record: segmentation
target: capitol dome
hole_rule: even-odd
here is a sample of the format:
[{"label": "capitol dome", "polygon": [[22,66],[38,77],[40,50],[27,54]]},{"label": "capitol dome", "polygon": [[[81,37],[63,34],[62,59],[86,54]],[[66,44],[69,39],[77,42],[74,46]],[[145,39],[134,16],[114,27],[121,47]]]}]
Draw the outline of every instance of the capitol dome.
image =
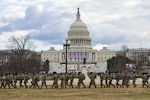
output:
[{"label": "capitol dome", "polygon": [[73,23],[72,24],[70,27],[70,30],[75,30],[78,29],[76,30],[81,29],[86,29],[87,31],[87,27],[85,23],[84,24],[81,20],[77,20]]},{"label": "capitol dome", "polygon": [[89,32],[85,23],[81,21],[83,20],[80,19],[80,16],[79,7],[76,15],[76,20],[72,23],[68,32],[68,38],[67,36],[66,40],[70,40],[71,41],[70,48],[73,49],[92,49],[91,43],[91,39],[89,35]]}]

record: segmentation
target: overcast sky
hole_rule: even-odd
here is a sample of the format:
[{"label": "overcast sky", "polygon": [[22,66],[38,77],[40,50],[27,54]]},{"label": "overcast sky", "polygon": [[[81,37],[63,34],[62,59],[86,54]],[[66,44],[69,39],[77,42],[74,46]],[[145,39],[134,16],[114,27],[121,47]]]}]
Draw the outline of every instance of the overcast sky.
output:
[{"label": "overcast sky", "polygon": [[87,26],[91,36],[92,40],[92,44],[93,48],[97,49],[101,49],[102,46],[107,46],[111,50],[121,50],[122,45],[126,45],[130,48],[150,48],[150,0],[0,0],[0,49],[7,49],[6,44],[8,43],[8,39],[12,36],[26,35],[28,34],[31,40],[34,41],[35,49],[36,51],[47,50],[51,47],[55,47],[57,49],[63,49],[62,43],[66,39],[68,30],[69,30],[71,24],[75,21],[76,17],[77,10],[78,6],[80,9],[81,19]]}]

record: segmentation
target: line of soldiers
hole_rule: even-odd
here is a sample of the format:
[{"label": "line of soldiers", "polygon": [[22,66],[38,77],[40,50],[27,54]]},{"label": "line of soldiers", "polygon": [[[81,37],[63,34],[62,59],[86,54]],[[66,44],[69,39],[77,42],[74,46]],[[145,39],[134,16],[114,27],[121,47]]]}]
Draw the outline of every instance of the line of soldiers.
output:
[{"label": "line of soldiers", "polygon": [[[14,87],[12,88],[17,88],[17,82],[19,82],[19,87],[22,88],[43,88],[44,85],[46,89],[47,87],[48,89],[46,81],[47,77],[46,73],[43,73],[40,78],[39,76],[35,74],[22,73],[20,74],[11,74],[1,75],[0,78],[0,88],[4,88],[8,87],[9,88]],[[137,77],[135,72],[132,74],[132,78],[129,74],[125,73],[117,73],[113,74],[109,72],[106,71],[105,73],[100,73],[100,87],[103,88],[108,88],[112,87],[116,88],[121,87],[119,88],[129,87],[129,81],[132,80],[133,87],[137,87],[136,82]],[[58,74],[55,72],[53,72],[53,76],[52,77],[53,83],[51,87],[52,88],[59,88],[58,80],[59,81],[60,79],[60,87],[61,89],[66,88],[74,88],[74,86],[73,83],[75,78],[78,78],[78,82],[76,88],[81,88],[81,86],[84,88],[86,88],[84,81],[86,77],[85,76],[82,72],[77,73],[79,74],[69,73],[71,74],[65,73]],[[92,88],[90,87],[92,86],[96,88],[97,88],[95,80],[97,77],[96,73],[90,72],[88,76],[89,76],[90,80],[90,82],[88,88]],[[142,76],[142,87],[150,87],[148,80],[149,78],[148,74],[144,73]],[[30,86],[28,85],[27,84],[29,80],[30,78],[31,80],[31,84]],[[40,81],[41,83],[40,87],[38,83]],[[116,82],[113,82],[114,81]]]},{"label": "line of soldiers", "polygon": [[[132,75],[132,76],[129,74],[124,72],[120,73],[116,73],[114,74],[113,72],[113,74],[106,71],[106,73],[101,73],[100,76],[100,86],[101,88],[105,87],[103,88],[114,87],[114,88],[117,87],[115,88],[121,87],[119,88],[123,87],[121,88],[127,87],[128,89],[130,82],[131,79],[132,81],[132,83],[133,87],[137,87],[136,83],[137,77],[136,73],[134,71]],[[148,80],[149,80],[149,75],[147,73],[143,73],[142,76],[142,85],[143,89],[145,87],[150,87]],[[113,79],[115,82],[114,82],[115,84],[112,83]]]},{"label": "line of soldiers", "polygon": [[[120,88],[118,87],[122,88],[127,87],[128,89],[130,82],[130,80],[132,80],[132,84],[134,88],[137,87],[136,82],[137,76],[135,72],[134,72],[131,77],[129,74],[128,74],[124,72],[122,73],[117,73],[113,74],[109,72],[106,71],[105,73],[100,73],[100,87],[103,88],[111,88],[109,87]],[[86,88],[85,83],[84,85],[85,75],[83,73],[79,72],[78,75],[74,76],[73,74],[63,74],[61,73],[60,77],[56,72],[52,73],[54,74],[52,80],[53,78],[54,82],[52,86],[52,88],[58,88],[58,81],[60,78],[61,82],[60,87],[63,88],[67,88],[67,86],[73,88],[73,80],[74,78],[78,78],[78,83],[76,87],[76,88],[80,88],[82,84],[83,88]],[[89,87],[90,89],[92,85],[93,86],[96,88],[97,88],[95,80],[97,77],[96,73],[90,72],[89,76],[90,80]],[[148,80],[149,80],[149,77],[147,73],[143,73],[142,76],[142,85],[143,89],[145,87],[150,87]],[[68,84],[69,78],[70,80],[70,84]],[[114,81],[116,82],[113,82]]]},{"label": "line of soldiers", "polygon": [[[40,79],[38,75],[25,73],[17,74],[12,74],[8,73],[10,74],[2,75],[0,77],[0,88],[4,88],[8,87],[10,89],[11,87],[16,88],[17,88],[17,82],[19,82],[19,87],[21,88],[25,87],[25,88],[41,88],[45,85],[47,89],[46,80],[46,76],[47,78],[46,74],[43,73],[42,77],[40,78],[42,79]],[[31,86],[29,87],[29,85],[27,85],[29,80],[32,79],[31,82]],[[39,87],[38,82],[41,80],[41,87]]]},{"label": "line of soldiers", "polygon": [[[85,78],[87,78],[84,76],[86,75],[81,72],[78,73],[78,75],[71,73],[70,74],[64,73],[66,74],[61,73],[60,76],[55,72],[53,74],[52,80],[53,78],[53,84],[51,88],[58,88],[58,80],[60,80],[61,81],[60,86],[60,88],[74,88],[73,86],[74,86],[73,83],[74,78],[78,78],[78,82],[76,87],[75,88],[82,88],[81,87],[82,85],[83,88],[87,88],[86,87],[84,83]],[[92,72],[89,74],[89,77],[91,80],[89,84],[89,88],[91,88],[92,84],[96,89],[96,82],[95,84],[96,74]]]},{"label": "line of soldiers", "polygon": [[[52,80],[53,78],[53,84],[51,88],[58,88],[58,80],[60,80],[61,81],[60,86],[61,88],[65,88],[70,87],[68,88],[73,88],[73,82],[74,78],[78,78],[79,79],[78,82],[78,86],[77,84],[76,88],[80,88],[80,87],[82,84],[84,88],[86,88],[83,82],[85,79],[85,75],[83,73],[79,72],[78,75],[77,75],[73,73],[69,74],[65,73],[66,74],[62,73],[61,72],[60,77],[55,71],[53,74]],[[69,81],[70,79],[70,83]]]}]

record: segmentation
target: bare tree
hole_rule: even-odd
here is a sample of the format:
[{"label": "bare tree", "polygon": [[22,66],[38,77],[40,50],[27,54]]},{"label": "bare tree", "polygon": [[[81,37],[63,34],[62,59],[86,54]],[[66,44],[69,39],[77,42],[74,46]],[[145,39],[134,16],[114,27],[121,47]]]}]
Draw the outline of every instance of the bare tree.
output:
[{"label": "bare tree", "polygon": [[123,61],[123,67],[127,66],[126,65],[126,53],[128,50],[128,46],[126,45],[122,45],[122,46],[121,50],[124,58]]},{"label": "bare tree", "polygon": [[[15,71],[20,72],[24,72],[29,70],[27,69],[33,69],[28,67],[32,67],[27,65],[32,62],[29,62],[29,60],[32,60],[30,59],[34,58],[32,57],[33,53],[31,50],[33,48],[34,48],[33,42],[30,40],[28,36],[16,36],[18,37],[12,36],[9,40],[8,48],[11,49],[12,53],[11,57],[10,58],[11,64],[11,68],[15,68]],[[40,65],[39,66],[40,68]]]},{"label": "bare tree", "polygon": [[128,46],[126,45],[122,45],[121,50],[123,52],[128,50]]},{"label": "bare tree", "polygon": [[0,74],[5,74],[6,70],[7,72],[8,66],[8,59],[9,55],[8,57],[9,53],[4,51],[0,51]]}]

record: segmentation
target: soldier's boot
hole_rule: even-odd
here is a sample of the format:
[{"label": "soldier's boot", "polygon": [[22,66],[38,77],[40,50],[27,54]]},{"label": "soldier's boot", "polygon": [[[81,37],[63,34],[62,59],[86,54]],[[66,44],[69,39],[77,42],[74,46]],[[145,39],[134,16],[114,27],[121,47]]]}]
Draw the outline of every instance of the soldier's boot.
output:
[{"label": "soldier's boot", "polygon": [[88,88],[91,88],[91,86],[90,84]]},{"label": "soldier's boot", "polygon": [[113,84],[110,85],[113,86],[115,89],[115,85]]},{"label": "soldier's boot", "polygon": [[10,83],[8,86],[9,90],[10,88]]},{"label": "soldier's boot", "polygon": [[127,89],[129,86],[130,85],[127,85]]},{"label": "soldier's boot", "polygon": [[134,88],[137,87],[136,83],[135,85],[134,83]]},{"label": "soldier's boot", "polygon": [[114,87],[115,89],[115,85],[113,85]]},{"label": "soldier's boot", "polygon": [[94,87],[97,88],[96,84],[94,84]]},{"label": "soldier's boot", "polygon": [[116,85],[116,88],[118,88],[118,85]]},{"label": "soldier's boot", "polygon": [[89,88],[91,88],[91,84],[92,85],[90,81]]},{"label": "soldier's boot", "polygon": [[85,89],[87,87],[83,84],[85,83],[82,84]]},{"label": "soldier's boot", "polygon": [[47,85],[45,86],[46,88],[47,90]]},{"label": "soldier's boot", "polygon": [[142,88],[144,88],[144,83],[142,83]]},{"label": "soldier's boot", "polygon": [[71,88],[73,88],[73,85],[71,85]]},{"label": "soldier's boot", "polygon": [[27,88],[28,88],[26,83],[24,83],[26,89]]},{"label": "soldier's boot", "polygon": [[39,85],[37,84],[38,89],[40,89]]}]

